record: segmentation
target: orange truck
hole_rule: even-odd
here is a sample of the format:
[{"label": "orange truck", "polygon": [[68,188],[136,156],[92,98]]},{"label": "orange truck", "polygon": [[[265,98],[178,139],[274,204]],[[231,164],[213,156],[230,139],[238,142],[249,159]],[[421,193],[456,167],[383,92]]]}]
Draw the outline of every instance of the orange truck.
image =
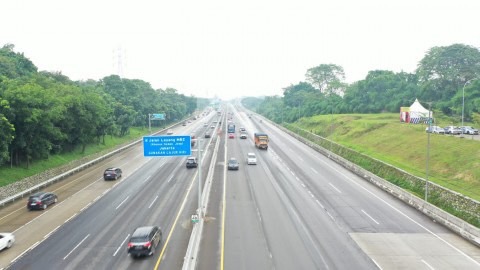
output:
[{"label": "orange truck", "polygon": [[264,149],[266,150],[268,149],[268,145],[269,139],[268,135],[264,133],[254,133],[254,142],[256,147],[260,149]]}]

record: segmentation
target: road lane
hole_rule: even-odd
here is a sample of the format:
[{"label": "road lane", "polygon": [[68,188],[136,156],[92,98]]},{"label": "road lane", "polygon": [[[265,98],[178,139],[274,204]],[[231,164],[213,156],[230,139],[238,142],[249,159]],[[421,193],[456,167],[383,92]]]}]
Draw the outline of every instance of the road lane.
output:
[{"label": "road lane", "polygon": [[[40,219],[32,221],[20,208],[25,209],[25,205],[19,202],[1,210],[5,213],[0,219],[0,227],[11,228],[16,214],[25,220],[18,223],[17,228],[27,223],[17,237],[17,243],[7,252],[2,252],[1,261],[3,268],[16,258],[17,262],[11,269],[28,269],[32,265],[30,257],[40,256],[32,261],[45,262],[44,269],[51,269],[52,264],[62,265],[57,269],[73,269],[81,265],[104,266],[109,270],[115,263],[104,259],[95,260],[91,258],[100,258],[111,251],[112,258],[114,252],[119,249],[118,244],[133,230],[129,226],[126,233],[121,232],[113,237],[98,229],[109,228],[113,231],[128,225],[133,226],[134,222],[126,222],[125,214],[119,214],[125,208],[132,208],[128,215],[133,216],[132,220],[141,221],[148,221],[151,214],[159,220],[162,215],[168,218],[157,221],[165,225],[168,231],[170,219],[178,210],[178,202],[187,189],[184,185],[192,178],[193,171],[187,172],[184,167],[184,158],[150,159],[143,158],[143,147],[139,145],[127,150],[112,158],[95,165],[89,170],[83,171],[63,181],[49,187],[49,190],[56,190],[61,202],[47,211],[52,211],[52,217],[48,218],[42,228],[45,232],[38,230]],[[136,197],[138,201],[143,201],[149,196],[148,206],[142,207],[150,211],[149,214],[136,210],[131,196],[126,200],[124,194],[139,193],[142,188],[146,188],[151,193],[158,189],[158,184],[154,181],[164,183],[163,196],[154,194]],[[65,251],[71,249],[82,235],[93,235],[92,231],[107,239],[100,243],[99,247],[89,247],[82,249],[83,245],[93,242],[91,237],[78,247],[78,252],[74,252],[67,257],[71,262],[62,264],[61,259],[65,257]],[[174,240],[179,240],[177,249],[181,251],[188,241],[188,233],[191,228],[189,222],[183,222],[189,218],[189,214],[181,213],[178,233],[174,235]],[[117,166],[123,169],[123,177],[116,181],[104,181],[101,176],[105,167]],[[172,258],[177,268],[181,265],[184,253],[178,251]],[[187,133],[202,132],[196,124],[188,127]],[[175,176],[166,180],[163,171],[167,171]],[[123,225],[115,227],[109,224],[113,220]],[[131,264],[120,263],[115,269],[119,269]],[[41,237],[46,236],[44,240],[39,241],[35,238],[37,234]],[[99,207],[106,199],[109,206]],[[33,211],[28,213],[39,215],[42,211]],[[188,204],[185,211],[192,211],[192,207]],[[144,174],[134,172],[140,167]],[[118,237],[122,238],[116,243],[111,242]],[[158,196],[164,198],[163,202],[158,199],[153,199]],[[153,261],[143,265],[152,266]],[[59,248],[49,248],[59,244]],[[113,210],[118,213],[112,217]],[[89,253],[88,249],[96,250]],[[60,249],[64,254],[57,253]],[[83,232],[79,236],[76,232]],[[65,223],[65,226],[56,225]],[[148,183],[154,187],[149,188]],[[124,219],[118,220],[123,215]],[[110,212],[104,212],[108,208]],[[36,262],[35,266],[40,265]]]},{"label": "road lane", "polygon": [[[372,259],[384,269],[394,267],[393,261],[402,260],[402,265],[409,265],[414,268],[421,264],[425,266],[418,258],[422,256],[426,243],[430,243],[430,249],[442,247],[442,251],[435,255],[431,254],[429,260],[429,264],[438,266],[445,265],[445,254],[448,254],[448,265],[461,269],[466,266],[474,269],[480,266],[478,259],[479,253],[471,253],[463,251],[460,246],[470,246],[467,250],[471,250],[472,244],[453,236],[454,241],[446,240],[445,235],[454,236],[449,230],[435,223],[412,207],[406,205],[389,194],[382,191],[357,176],[325,158],[303,144],[299,143],[273,128],[268,131],[277,138],[272,142],[272,148],[284,162],[285,166],[304,182],[308,192],[314,195],[331,214],[339,228],[343,228]],[[377,250],[391,242],[397,242],[399,238],[402,246],[408,247],[409,256],[405,256],[405,250],[399,249],[392,249],[391,253],[371,254],[371,250]],[[369,236],[374,239],[381,232],[386,242],[381,243],[377,242],[378,246],[367,245]],[[296,146],[294,151],[282,145],[284,141],[288,141],[291,147],[293,142]],[[319,168],[320,175],[314,174],[308,168],[313,167]],[[295,162],[297,155],[303,156],[303,162]],[[424,237],[414,238],[419,235],[424,235],[429,241],[421,240]],[[402,235],[411,235],[410,237],[398,237]]]}]

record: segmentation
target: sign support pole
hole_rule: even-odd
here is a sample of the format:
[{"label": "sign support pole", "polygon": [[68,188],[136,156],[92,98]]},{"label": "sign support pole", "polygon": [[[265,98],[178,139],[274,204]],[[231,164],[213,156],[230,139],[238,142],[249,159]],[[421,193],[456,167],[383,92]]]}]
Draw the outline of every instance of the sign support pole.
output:
[{"label": "sign support pole", "polygon": [[201,199],[202,191],[202,157],[199,139],[197,140],[198,160],[198,184],[198,215],[201,220],[203,218],[203,214],[201,202],[202,198]]},{"label": "sign support pole", "polygon": [[149,129],[149,133],[151,133],[151,114],[148,114],[148,119]]}]

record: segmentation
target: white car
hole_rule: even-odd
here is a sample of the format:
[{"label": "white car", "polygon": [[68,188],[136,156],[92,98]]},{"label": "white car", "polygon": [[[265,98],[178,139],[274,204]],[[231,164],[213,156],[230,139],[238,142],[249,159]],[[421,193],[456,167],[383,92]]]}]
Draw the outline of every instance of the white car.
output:
[{"label": "white car", "polygon": [[248,153],[247,156],[247,165],[256,165],[257,163],[256,155],[253,153]]},{"label": "white car", "polygon": [[428,134],[429,132],[430,130],[431,132],[432,133],[441,134],[445,134],[445,130],[442,128],[438,126],[431,126],[430,128],[428,127],[427,126],[425,130]]},{"label": "white car", "polygon": [[15,238],[13,234],[11,233],[0,233],[0,250],[7,249],[11,247],[15,241]]}]

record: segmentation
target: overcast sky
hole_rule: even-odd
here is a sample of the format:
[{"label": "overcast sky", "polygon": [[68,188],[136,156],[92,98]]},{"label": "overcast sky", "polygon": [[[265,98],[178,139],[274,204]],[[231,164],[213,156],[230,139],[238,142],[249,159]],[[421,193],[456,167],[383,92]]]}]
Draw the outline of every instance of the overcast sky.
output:
[{"label": "overcast sky", "polygon": [[335,64],[344,67],[347,83],[364,79],[369,71],[379,69],[412,72],[431,47],[461,43],[480,48],[480,0],[361,0],[315,0],[269,1],[255,0],[230,1],[226,0],[199,1],[123,0],[6,0],[1,3],[0,28],[0,46],[9,43],[15,45],[15,52],[24,53],[40,70],[58,71],[74,80],[99,79],[112,74],[118,74],[125,78],[143,80],[150,83],[154,89],[172,87],[184,94],[205,97],[217,96],[226,99],[241,96],[281,95],[284,88],[304,80],[307,69],[323,64]]}]

